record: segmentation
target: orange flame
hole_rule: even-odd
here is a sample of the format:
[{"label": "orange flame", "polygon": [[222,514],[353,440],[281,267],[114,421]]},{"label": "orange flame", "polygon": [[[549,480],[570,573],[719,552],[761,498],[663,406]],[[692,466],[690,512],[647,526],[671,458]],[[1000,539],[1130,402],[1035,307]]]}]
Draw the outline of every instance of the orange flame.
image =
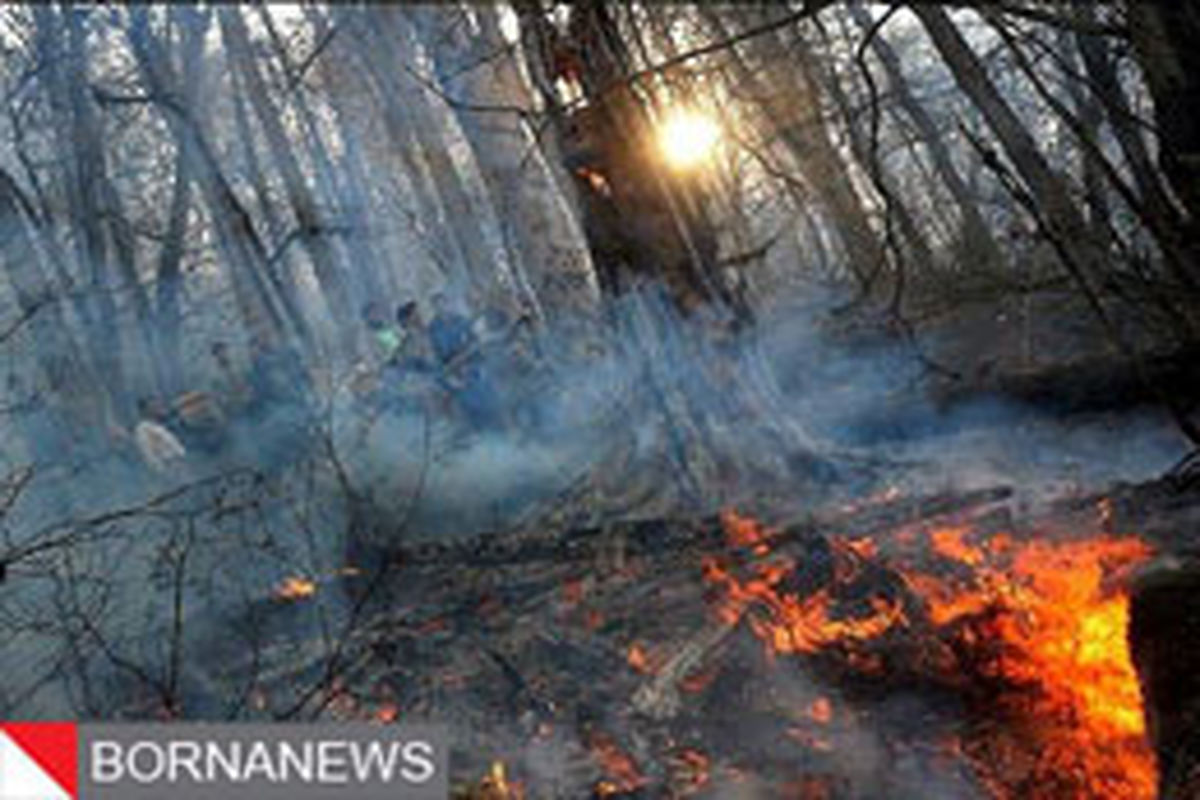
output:
[{"label": "orange flame", "polygon": [[871,602],[873,614],[862,618],[833,618],[830,614],[830,593],[825,588],[803,599],[794,594],[777,592],[775,586],[791,571],[790,563],[763,564],[758,566],[758,577],[742,582],[727,572],[712,559],[704,563],[706,579],[723,587],[726,592],[726,601],[718,606],[717,613],[726,624],[736,624],[748,608],[759,602],[767,611],[766,617],[752,617],[749,622],[754,632],[768,644],[771,653],[813,652],[830,644],[876,638],[902,618],[902,610],[895,604],[876,597]]},{"label": "orange flame", "polygon": [[627,661],[631,668],[640,673],[645,674],[651,674],[653,671],[650,665],[650,661],[645,649],[639,643],[634,643],[629,648],[627,652]]},{"label": "orange flame", "polygon": [[499,761],[493,761],[489,771],[469,795],[474,800],[522,800],[526,797],[523,784],[509,780],[504,763]]},{"label": "orange flame", "polygon": [[385,702],[378,707],[374,713],[373,717],[376,721],[387,724],[396,722],[399,717],[399,708],[395,703],[389,702]]},{"label": "orange flame", "polygon": [[[1148,558],[1151,549],[1136,537],[1106,535],[1080,541],[1021,541],[1008,533],[992,534],[981,540],[969,525],[940,527],[927,532],[929,547],[943,559],[965,567],[932,575],[922,558],[889,557],[892,566],[924,604],[927,627],[917,626],[904,613],[898,600],[874,596],[867,616],[847,617],[836,613],[839,582],[848,579],[836,570],[833,583],[803,598],[780,589],[793,564],[779,555],[755,566],[750,577],[739,579],[714,558],[704,561],[704,577],[722,590],[715,611],[731,626],[744,618],[772,654],[813,653],[837,645],[851,668],[872,672],[879,660],[865,644],[894,628],[907,628],[913,636],[930,636],[930,651],[946,651],[945,643],[957,641],[968,662],[932,658],[933,668],[949,672],[965,666],[1012,688],[999,695],[1005,711],[1031,732],[1027,740],[1016,739],[1012,746],[1028,748],[1044,777],[1069,775],[1086,788],[1080,796],[1147,798],[1154,796],[1155,776],[1152,755],[1146,743],[1139,686],[1126,641],[1128,597],[1107,584],[1110,575]],[[762,531],[749,519],[727,515],[722,521],[730,539]],[[863,558],[874,558],[878,549],[859,540],[834,541],[835,551]],[[1010,796],[1063,796],[1059,780],[1050,794],[1029,794],[1029,786],[1001,793]],[[980,769],[993,770],[995,752],[976,757]],[[814,704],[808,715],[819,722],[831,709]],[[913,544],[911,536],[895,544]]]},{"label": "orange flame", "polygon": [[820,697],[810,704],[808,711],[809,717],[815,721],[824,724],[830,722],[833,716],[832,704],[828,698]]},{"label": "orange flame", "polygon": [[678,794],[685,796],[693,794],[701,790],[710,781],[710,760],[707,755],[695,749],[686,748],[681,750],[672,757],[674,782],[678,785]]},{"label": "orange flame", "polygon": [[934,551],[945,557],[974,566],[980,564],[984,558],[984,552],[978,548],[963,541],[972,531],[967,525],[933,529],[929,534]]},{"label": "orange flame", "polygon": [[1077,542],[1032,542],[1022,545],[1007,565],[984,564],[976,575],[977,590],[956,592],[929,576],[909,575],[930,607],[930,619],[940,626],[989,607],[999,612],[994,622],[996,632],[1014,649],[1001,665],[1005,677],[1042,686],[1050,703],[1073,707],[1086,721],[1117,734],[1140,736],[1144,733],[1139,689],[1125,640],[1128,608],[1127,596],[1105,591],[1105,575],[1111,569],[1144,560],[1151,551],[1137,538],[1103,538]]},{"label": "orange flame", "polygon": [[315,582],[309,579],[295,576],[291,576],[284,579],[274,590],[274,598],[283,601],[297,601],[309,598],[316,594],[317,586]]},{"label": "orange flame", "polygon": [[647,779],[643,774],[632,757],[627,753],[609,736],[596,730],[589,738],[590,749],[594,758],[607,773],[608,779],[600,782],[595,788],[595,793],[600,796],[633,792],[647,783]]},{"label": "orange flame", "polygon": [[726,509],[720,513],[720,520],[728,541],[732,546],[749,548],[757,555],[764,556],[770,551],[766,541],[773,534],[754,518],[740,515],[732,509]]}]

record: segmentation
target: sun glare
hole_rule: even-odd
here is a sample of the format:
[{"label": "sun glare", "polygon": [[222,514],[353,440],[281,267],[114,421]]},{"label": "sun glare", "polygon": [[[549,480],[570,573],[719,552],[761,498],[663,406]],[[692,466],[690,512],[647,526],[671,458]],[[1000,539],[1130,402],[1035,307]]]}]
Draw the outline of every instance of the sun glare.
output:
[{"label": "sun glare", "polygon": [[659,142],[662,153],[669,164],[678,169],[692,169],[709,159],[720,139],[720,128],[713,119],[695,111],[679,111],[665,119],[659,129]]}]

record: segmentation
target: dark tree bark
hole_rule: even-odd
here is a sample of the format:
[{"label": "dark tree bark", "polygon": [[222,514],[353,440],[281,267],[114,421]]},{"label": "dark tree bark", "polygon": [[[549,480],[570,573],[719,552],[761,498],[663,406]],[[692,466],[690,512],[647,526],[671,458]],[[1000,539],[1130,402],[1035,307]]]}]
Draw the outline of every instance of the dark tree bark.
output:
[{"label": "dark tree bark", "polygon": [[1127,14],[1134,46],[1154,103],[1156,123],[1160,133],[1162,147],[1160,158],[1163,173],[1189,212],[1191,226],[1200,225],[1200,116],[1195,111],[1200,105],[1200,15],[1200,3],[1195,0],[1149,0],[1127,3]]},{"label": "dark tree bark", "polygon": [[1163,800],[1189,800],[1200,795],[1200,652],[1192,644],[1200,634],[1200,568],[1193,563],[1178,565],[1156,565],[1139,578],[1133,590],[1130,604],[1128,638],[1133,660],[1138,672],[1144,700],[1148,732],[1155,750],[1159,776],[1159,797]]},{"label": "dark tree bark", "polygon": [[[1107,111],[1107,119],[1125,157],[1142,201],[1151,213],[1163,220],[1165,226],[1176,227],[1182,222],[1163,185],[1161,176],[1149,152],[1145,137],[1146,124],[1136,117],[1129,99],[1118,77],[1117,66],[1107,40],[1100,36],[1082,31],[1075,31],[1075,38],[1089,82],[1089,88]],[[1094,12],[1089,4],[1079,2],[1079,12],[1087,19],[1094,18]]]},{"label": "dark tree bark", "polygon": [[[195,159],[195,154],[179,148],[176,153],[172,173],[172,192],[167,214],[167,225],[160,251],[156,273],[156,321],[160,339],[159,346],[167,391],[173,395],[185,389],[182,368],[181,309],[184,284],[182,265],[188,231],[189,218],[193,203],[192,180],[188,167]],[[181,55],[178,72],[172,76],[172,83],[183,90],[182,102],[187,107],[194,107],[200,86],[205,82],[203,42],[209,26],[209,12],[180,6],[172,9],[170,18],[180,37]],[[188,75],[187,82],[179,81],[179,74]]]},{"label": "dark tree bark", "polygon": [[[569,30],[566,35],[558,32],[533,4],[521,3],[523,22],[534,30],[539,74],[553,77],[565,58],[579,66],[571,76],[583,92],[583,107],[568,115],[553,110],[550,114],[566,169],[573,175],[601,289],[611,294],[621,293],[640,277],[663,280],[679,309],[688,313],[706,304],[719,304],[745,320],[750,310],[724,282],[717,271],[717,240],[700,186],[685,177],[672,175],[658,157],[648,112],[630,82],[632,63],[611,8],[597,1],[574,5]],[[562,102],[548,86],[544,91],[552,107]]]}]

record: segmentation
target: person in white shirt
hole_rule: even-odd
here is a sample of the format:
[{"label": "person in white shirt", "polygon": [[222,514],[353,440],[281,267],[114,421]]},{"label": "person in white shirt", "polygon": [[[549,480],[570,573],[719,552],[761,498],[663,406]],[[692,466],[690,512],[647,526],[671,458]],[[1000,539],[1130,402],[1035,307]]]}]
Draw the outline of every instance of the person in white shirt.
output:
[{"label": "person in white shirt", "polygon": [[186,449],[176,436],[163,424],[166,417],[160,406],[149,400],[143,399],[138,403],[140,419],[134,429],[134,442],[143,460],[150,469],[160,474],[167,474],[177,462],[183,462],[187,456]]}]

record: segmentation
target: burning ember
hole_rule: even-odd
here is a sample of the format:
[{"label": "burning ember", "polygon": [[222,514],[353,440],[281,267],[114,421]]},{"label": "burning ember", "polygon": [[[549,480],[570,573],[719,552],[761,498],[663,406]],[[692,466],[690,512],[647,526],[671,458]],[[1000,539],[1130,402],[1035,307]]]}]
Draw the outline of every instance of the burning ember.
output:
[{"label": "burning ember", "polygon": [[673,783],[676,787],[676,793],[682,796],[688,796],[703,790],[710,780],[710,759],[702,752],[692,749],[684,749],[674,754],[671,760],[672,764]]},{"label": "burning ember", "polygon": [[638,643],[631,645],[627,652],[627,663],[636,671],[646,674],[654,672],[650,666],[649,659],[644,648]]},{"label": "burning ember", "polygon": [[[915,670],[966,697],[973,726],[958,746],[985,785],[998,797],[1153,797],[1155,783],[1153,759],[1145,740],[1140,691],[1126,640],[1128,599],[1112,576],[1147,558],[1151,550],[1136,537],[1104,535],[1082,540],[1021,540],[1008,533],[981,533],[969,525],[936,527],[875,544],[864,540],[833,540],[828,580],[815,587],[798,586],[794,576],[812,566],[770,548],[773,533],[752,520],[728,512],[721,518],[734,552],[750,550],[756,558],[743,567],[730,558],[710,558],[702,565],[706,579],[718,590],[714,611],[729,626],[745,620],[771,657],[800,654],[839,659],[845,669],[883,680],[889,647],[907,654],[894,671]],[[862,576],[867,570],[891,577],[864,593]],[[829,719],[834,710],[827,700],[807,711],[813,719]]]},{"label": "burning ember", "polygon": [[451,796],[456,800],[523,800],[526,795],[522,784],[512,780],[508,777],[506,768],[503,762],[494,761],[487,774],[474,786],[461,788],[453,792]]},{"label": "burning ember", "polygon": [[599,797],[605,797],[633,792],[643,786],[647,780],[632,757],[626,752],[608,734],[594,730],[588,740],[592,756],[609,777],[599,782],[594,788],[594,794]]},{"label": "burning ember", "polygon": [[310,579],[294,576],[286,577],[275,589],[273,595],[275,599],[286,602],[295,602],[312,597],[317,592],[317,584]]}]

